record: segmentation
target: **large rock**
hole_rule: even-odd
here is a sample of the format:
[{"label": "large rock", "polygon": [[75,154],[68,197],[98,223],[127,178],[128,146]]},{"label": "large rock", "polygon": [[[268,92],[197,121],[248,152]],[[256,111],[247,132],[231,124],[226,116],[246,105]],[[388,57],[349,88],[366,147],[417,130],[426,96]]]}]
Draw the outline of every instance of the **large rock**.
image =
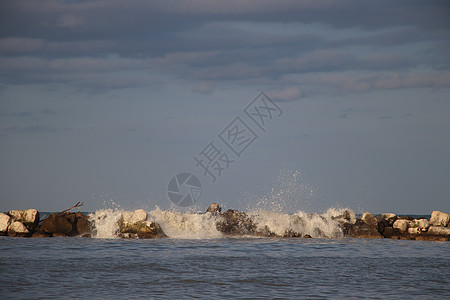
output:
[{"label": "large rock", "polygon": [[163,231],[158,223],[151,221],[147,221],[147,213],[144,209],[139,209],[132,212],[124,211],[119,221],[119,236],[123,238],[146,238],[144,239],[167,237]]},{"label": "large rock", "polygon": [[377,225],[369,225],[364,222],[361,220],[357,220],[355,224],[348,230],[348,234],[350,237],[359,238],[383,238],[383,237],[380,233],[377,228]]},{"label": "large rock", "polygon": [[394,229],[393,227],[386,227],[383,232],[382,235],[386,238],[396,239],[400,239],[402,238],[402,234],[400,233],[398,229]]},{"label": "large rock", "polygon": [[8,228],[11,223],[11,218],[7,214],[1,213],[0,214],[0,236],[8,235],[7,234]]},{"label": "large rock", "polygon": [[446,227],[438,226],[430,226],[428,230],[428,233],[438,235],[450,235],[450,228]]},{"label": "large rock", "polygon": [[30,209],[26,210],[9,210],[8,215],[15,221],[21,222],[23,224],[29,229],[33,230],[38,226],[39,220],[39,212],[35,209]]},{"label": "large rock", "polygon": [[430,222],[431,225],[438,226],[448,226],[450,222],[450,215],[439,211],[433,211],[431,215]]},{"label": "large rock", "polygon": [[378,231],[377,225],[369,225],[365,223],[361,220],[358,220],[352,227],[348,229],[348,235],[355,238],[370,238],[374,239],[383,238],[383,237]]},{"label": "large rock", "polygon": [[414,240],[429,241],[450,241],[450,228],[446,227],[438,226],[430,226],[427,232],[420,231],[419,228],[409,228],[408,230],[410,234],[411,238],[416,239]]},{"label": "large rock", "polygon": [[23,223],[22,223],[18,221],[14,221],[8,228],[8,236],[17,237],[25,237],[30,236],[31,233],[30,232]]},{"label": "large rock", "polygon": [[127,225],[122,225],[120,229],[120,236],[124,238],[138,238],[145,239],[160,238],[167,237],[162,230],[159,224],[155,222],[151,221],[141,221],[132,224],[128,223]]},{"label": "large rock", "polygon": [[210,213],[214,215],[216,215],[220,213],[221,211],[221,207],[216,203],[212,203],[208,208],[206,211],[206,213]]},{"label": "large rock", "polygon": [[396,220],[393,225],[393,228],[400,230],[402,232],[407,232],[409,226],[409,222],[408,220],[398,219],[400,220]]},{"label": "large rock", "polygon": [[90,237],[92,230],[91,222],[89,221],[87,216],[83,215],[81,212],[73,213],[68,212],[61,214],[51,214],[48,218],[44,219],[40,228],[42,232],[50,234],[53,236],[76,236],[81,235],[85,237]]},{"label": "large rock", "polygon": [[61,215],[53,213],[48,218],[44,219],[41,226],[41,230],[54,236],[64,236],[75,235],[76,233],[74,229],[74,224],[70,221],[73,221],[75,214],[71,213]]},{"label": "large rock", "polygon": [[229,209],[224,213],[220,214],[220,220],[216,224],[217,230],[225,234],[240,235],[251,235],[255,233],[256,227],[252,219],[248,217],[245,213],[234,210]]},{"label": "large rock", "polygon": [[384,213],[379,217],[383,220],[386,220],[388,222],[389,226],[392,226],[393,224],[397,219],[397,215],[392,213]]},{"label": "large rock", "polygon": [[362,214],[361,219],[365,224],[373,226],[376,226],[378,222],[378,219],[372,214],[368,212],[366,212]]},{"label": "large rock", "polygon": [[79,211],[76,215],[76,230],[78,234],[84,237],[91,237],[92,231],[92,225],[87,216],[84,215],[80,212]]}]

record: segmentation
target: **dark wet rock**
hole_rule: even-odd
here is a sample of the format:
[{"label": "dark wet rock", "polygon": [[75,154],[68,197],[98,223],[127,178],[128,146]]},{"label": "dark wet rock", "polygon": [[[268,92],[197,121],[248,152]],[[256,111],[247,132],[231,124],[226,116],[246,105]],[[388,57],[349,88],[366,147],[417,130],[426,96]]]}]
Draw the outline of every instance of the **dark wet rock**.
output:
[{"label": "dark wet rock", "polygon": [[262,229],[257,229],[257,231],[255,233],[256,236],[265,237],[279,237],[279,236],[270,230],[267,225]]},{"label": "dark wet rock", "polygon": [[303,238],[312,238],[309,234],[305,234]]},{"label": "dark wet rock", "polygon": [[434,234],[426,232],[425,233],[415,234],[416,235],[411,235],[411,239],[412,238],[419,241],[450,241],[450,235],[446,235]]},{"label": "dark wet rock", "polygon": [[392,227],[385,227],[384,232],[383,230],[382,235],[386,238],[396,239],[400,239],[402,235],[398,230],[399,229],[395,229]]},{"label": "dark wet rock", "polygon": [[377,229],[380,234],[383,234],[386,228],[393,228],[391,227],[390,227],[389,223],[390,222],[384,219],[380,219],[377,223]]},{"label": "dark wet rock", "polygon": [[282,237],[287,238],[302,238],[305,236],[301,233],[299,233],[292,230],[286,230]]},{"label": "dark wet rock", "polygon": [[220,220],[216,224],[217,230],[225,234],[242,235],[250,235],[255,233],[256,227],[252,219],[248,217],[245,213],[230,209],[223,213],[220,214]]},{"label": "dark wet rock", "polygon": [[348,230],[348,234],[350,237],[359,238],[383,238],[383,237],[379,232],[376,225],[369,225],[365,223],[361,220],[357,220],[357,222]]},{"label": "dark wet rock", "polygon": [[9,210],[8,215],[15,221],[21,222],[22,224],[26,226],[28,230],[33,231],[38,226],[39,220],[39,212],[35,209],[30,209],[26,210]]},{"label": "dark wet rock", "polygon": [[41,225],[40,230],[53,236],[68,236],[89,235],[92,230],[91,222],[87,219],[89,218],[80,212],[77,213],[66,213],[60,214],[52,213],[48,218],[44,219]]},{"label": "dark wet rock", "polygon": [[8,230],[7,235],[13,237],[28,237],[32,234],[31,233],[26,227],[24,224],[18,221],[14,221],[8,228]]},{"label": "dark wet rock", "polygon": [[409,216],[399,216],[398,215],[397,220],[402,220],[413,221],[414,219],[413,217]]},{"label": "dark wet rock", "polygon": [[210,213],[214,215],[216,215],[220,213],[221,211],[221,207],[216,203],[212,203],[208,208],[206,211],[206,213]]},{"label": "dark wet rock", "polygon": [[84,215],[79,212],[79,213],[76,214],[76,229],[78,234],[85,237],[90,237],[93,228],[91,223],[88,219],[88,217]]},{"label": "dark wet rock", "polygon": [[52,235],[48,233],[41,231],[37,230],[39,231],[35,231],[31,236],[33,238],[40,238],[51,237]]},{"label": "dark wet rock", "polygon": [[54,236],[59,235],[66,236],[73,235],[75,231],[74,229],[74,225],[70,222],[73,218],[71,216],[67,217],[64,215],[59,215],[55,213],[52,213],[48,218],[44,219],[42,223],[41,228],[42,231],[53,235]]}]

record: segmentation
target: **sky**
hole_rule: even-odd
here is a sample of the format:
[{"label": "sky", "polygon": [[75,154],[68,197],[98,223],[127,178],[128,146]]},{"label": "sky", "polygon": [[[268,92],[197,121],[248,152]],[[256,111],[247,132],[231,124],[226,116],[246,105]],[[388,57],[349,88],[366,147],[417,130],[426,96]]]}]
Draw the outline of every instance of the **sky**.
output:
[{"label": "sky", "polygon": [[[414,214],[430,214],[434,209],[450,213],[450,5],[448,1],[349,1],[185,0],[157,1],[35,1],[0,1],[0,211],[35,208],[41,211],[61,211],[81,201],[85,212],[105,208],[139,209],[205,210],[211,202],[217,202],[225,209],[323,212],[331,207],[347,207],[359,212]],[[168,199],[168,182],[179,173],[190,173],[201,181],[201,195],[191,207],[181,208]],[[190,191],[183,185],[180,194]]]}]

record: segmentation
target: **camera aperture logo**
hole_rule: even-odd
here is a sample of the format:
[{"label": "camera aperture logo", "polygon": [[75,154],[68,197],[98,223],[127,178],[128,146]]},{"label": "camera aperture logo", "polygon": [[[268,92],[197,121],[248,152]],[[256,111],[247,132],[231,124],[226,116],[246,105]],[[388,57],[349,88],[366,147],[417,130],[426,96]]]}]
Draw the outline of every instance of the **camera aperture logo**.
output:
[{"label": "camera aperture logo", "polygon": [[[193,158],[195,162],[195,167],[202,169],[203,176],[209,178],[213,183],[227,171],[229,170],[231,164],[235,163],[249,147],[252,144],[259,138],[258,134],[264,134],[268,126],[272,120],[281,116],[283,112],[278,105],[263,92],[260,92],[256,98],[246,106],[242,113],[234,118],[217,136],[216,140],[212,140]],[[168,185],[168,198],[175,204],[182,207],[187,207],[192,205],[200,199],[202,191],[200,180],[191,173],[180,173],[172,178]]]},{"label": "camera aperture logo", "polygon": [[169,181],[168,188],[168,196],[171,201],[175,204],[182,207],[187,207],[192,205],[200,199],[202,191],[201,183],[199,179],[195,175],[188,173],[180,173],[175,176]]}]

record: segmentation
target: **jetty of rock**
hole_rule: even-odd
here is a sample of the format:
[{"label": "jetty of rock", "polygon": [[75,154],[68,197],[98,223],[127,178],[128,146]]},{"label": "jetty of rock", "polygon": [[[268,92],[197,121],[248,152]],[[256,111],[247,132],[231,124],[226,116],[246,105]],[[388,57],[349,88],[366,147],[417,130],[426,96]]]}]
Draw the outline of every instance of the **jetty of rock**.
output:
[{"label": "jetty of rock", "polygon": [[[344,210],[327,219],[323,216],[310,214],[303,217],[292,215],[292,222],[302,229],[307,222],[307,218],[316,218],[325,225],[330,223],[335,224],[340,236],[348,238],[383,238],[428,241],[450,241],[450,214],[438,211],[433,211],[429,219],[423,218],[417,219],[407,216],[401,216],[391,213],[386,213],[375,215],[368,212],[363,213],[358,219],[351,210]],[[12,210],[7,213],[0,213],[0,235],[15,237],[91,237],[96,235],[96,222],[102,221],[93,215],[88,216],[80,212],[75,213],[66,211],[59,213],[52,213],[41,221],[39,212],[35,209],[26,210]],[[231,209],[224,212],[217,203],[213,203],[205,212],[215,223],[215,228],[225,236],[244,236],[296,238],[326,237],[322,227],[316,227],[308,231],[297,232],[293,229],[287,229],[283,232],[276,233],[270,230],[268,226],[260,226],[253,216],[246,213]],[[146,210],[139,209],[134,211],[123,211],[115,222],[117,228],[115,235],[121,238],[138,238],[142,239],[163,238],[167,237],[162,228],[156,221],[150,220]]]}]

